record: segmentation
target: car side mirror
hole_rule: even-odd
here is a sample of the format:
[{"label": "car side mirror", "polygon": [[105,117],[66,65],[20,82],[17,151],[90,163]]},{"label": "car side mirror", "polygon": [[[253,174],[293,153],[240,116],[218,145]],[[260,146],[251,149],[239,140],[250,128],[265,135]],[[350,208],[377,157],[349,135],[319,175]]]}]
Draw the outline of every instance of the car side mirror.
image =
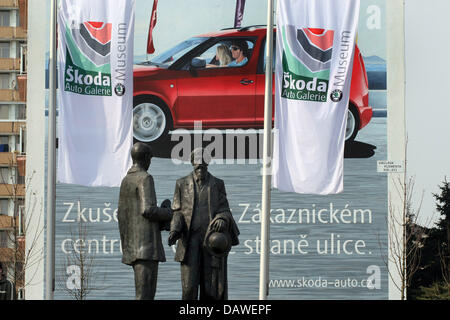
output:
[{"label": "car side mirror", "polygon": [[197,76],[197,74],[196,69],[203,68],[207,67],[206,66],[206,60],[202,58],[196,57],[192,59],[189,70],[193,76]]},{"label": "car side mirror", "polygon": [[192,59],[191,63],[191,67],[198,69],[199,68],[205,68],[206,66],[206,60],[202,58],[196,57]]}]

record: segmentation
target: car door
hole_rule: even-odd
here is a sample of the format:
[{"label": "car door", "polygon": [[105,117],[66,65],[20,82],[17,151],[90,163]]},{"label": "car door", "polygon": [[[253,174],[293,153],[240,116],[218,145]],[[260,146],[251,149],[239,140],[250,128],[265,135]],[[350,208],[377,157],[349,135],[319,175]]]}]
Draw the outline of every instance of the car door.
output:
[{"label": "car door", "polygon": [[[257,58],[250,55],[245,65],[236,67],[227,67],[211,66],[196,69],[192,71],[185,70],[182,76],[177,79],[178,95],[176,110],[179,127],[193,127],[195,121],[202,121],[203,128],[230,128],[253,127],[255,119],[255,98]],[[231,42],[224,39],[215,43],[197,56],[204,59],[209,64],[215,61],[216,50],[218,45],[225,44],[229,47]],[[253,46],[253,41],[247,40],[250,50]]]}]

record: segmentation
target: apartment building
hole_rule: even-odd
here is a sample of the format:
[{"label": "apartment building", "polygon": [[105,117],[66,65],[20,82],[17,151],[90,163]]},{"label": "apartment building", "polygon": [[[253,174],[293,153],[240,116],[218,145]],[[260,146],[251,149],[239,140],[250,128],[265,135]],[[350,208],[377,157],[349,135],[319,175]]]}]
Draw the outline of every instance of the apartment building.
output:
[{"label": "apartment building", "polygon": [[16,284],[19,298],[22,294],[23,280],[23,263],[25,246],[24,229],[25,168],[26,154],[26,94],[27,78],[26,74],[27,34],[27,14],[28,0],[0,0],[0,259],[7,268],[7,274]]}]

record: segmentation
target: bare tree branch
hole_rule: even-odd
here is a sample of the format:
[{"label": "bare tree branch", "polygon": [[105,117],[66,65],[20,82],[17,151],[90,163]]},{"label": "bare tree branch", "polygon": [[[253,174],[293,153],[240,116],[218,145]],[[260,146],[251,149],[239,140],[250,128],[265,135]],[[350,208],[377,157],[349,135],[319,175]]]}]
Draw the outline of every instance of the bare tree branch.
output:
[{"label": "bare tree branch", "polygon": [[[386,247],[379,238],[380,251],[384,262],[387,268],[391,281],[401,294],[401,299],[405,301],[407,289],[410,287],[413,276],[420,267],[421,251],[428,236],[426,232],[427,228],[419,226],[417,222],[420,215],[424,194],[422,193],[419,204],[417,208],[413,208],[413,203],[415,183],[415,176],[407,176],[407,150],[405,146],[404,157],[404,168],[403,175],[392,179],[393,193],[389,192],[389,199],[387,221],[388,231],[387,256],[382,249]],[[392,200],[394,194],[400,199],[400,205],[395,205]],[[426,221],[426,225],[430,224],[431,218]]]}]

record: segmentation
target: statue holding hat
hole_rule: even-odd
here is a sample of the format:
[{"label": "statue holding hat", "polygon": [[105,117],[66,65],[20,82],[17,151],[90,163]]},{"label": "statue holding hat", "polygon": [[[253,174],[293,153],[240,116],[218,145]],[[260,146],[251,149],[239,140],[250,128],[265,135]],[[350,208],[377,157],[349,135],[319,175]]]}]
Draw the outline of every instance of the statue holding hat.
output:
[{"label": "statue holding hat", "polygon": [[209,157],[201,147],[191,152],[191,160],[194,170],[187,176],[177,180],[172,204],[173,216],[170,227],[169,245],[173,245],[178,240],[175,256],[175,260],[181,263],[182,300],[228,300],[227,273],[227,257],[231,247],[238,244],[239,230],[230,210],[223,180],[217,178],[208,172]]}]

